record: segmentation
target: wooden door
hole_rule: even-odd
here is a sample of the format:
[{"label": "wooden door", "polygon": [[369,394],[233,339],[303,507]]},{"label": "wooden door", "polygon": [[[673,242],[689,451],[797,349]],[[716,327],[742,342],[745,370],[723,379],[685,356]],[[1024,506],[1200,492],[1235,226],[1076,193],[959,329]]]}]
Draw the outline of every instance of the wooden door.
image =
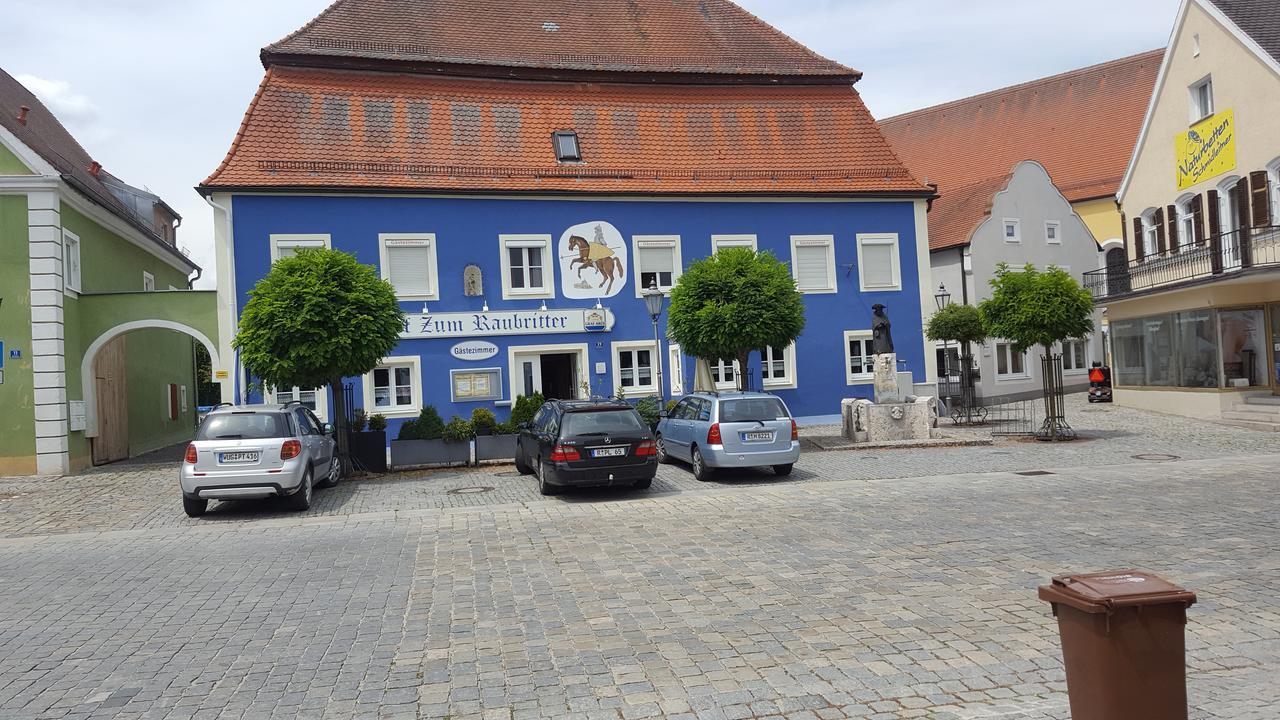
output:
[{"label": "wooden door", "polygon": [[126,345],[125,336],[121,335],[104,345],[98,352],[93,364],[96,381],[96,395],[98,422],[98,436],[92,439],[93,463],[97,465],[124,459],[129,456],[127,392],[125,368]]}]

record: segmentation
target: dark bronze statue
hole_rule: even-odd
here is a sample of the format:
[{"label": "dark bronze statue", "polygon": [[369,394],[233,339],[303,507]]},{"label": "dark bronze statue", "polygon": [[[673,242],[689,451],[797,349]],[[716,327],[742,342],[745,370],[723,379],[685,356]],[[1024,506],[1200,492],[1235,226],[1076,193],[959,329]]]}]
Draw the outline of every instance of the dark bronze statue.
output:
[{"label": "dark bronze statue", "polygon": [[885,306],[881,304],[874,304],[873,308],[872,331],[873,335],[872,342],[872,349],[873,355],[889,354],[894,353],[894,347],[891,335],[890,321],[885,312]]}]

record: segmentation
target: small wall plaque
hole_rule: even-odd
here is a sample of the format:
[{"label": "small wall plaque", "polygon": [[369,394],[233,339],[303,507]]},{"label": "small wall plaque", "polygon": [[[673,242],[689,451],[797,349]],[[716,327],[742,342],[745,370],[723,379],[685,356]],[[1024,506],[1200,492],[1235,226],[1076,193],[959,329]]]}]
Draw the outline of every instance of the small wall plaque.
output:
[{"label": "small wall plaque", "polygon": [[483,284],[482,269],[477,265],[471,264],[464,267],[464,276],[463,280],[464,288],[464,296],[471,297],[483,296]]}]

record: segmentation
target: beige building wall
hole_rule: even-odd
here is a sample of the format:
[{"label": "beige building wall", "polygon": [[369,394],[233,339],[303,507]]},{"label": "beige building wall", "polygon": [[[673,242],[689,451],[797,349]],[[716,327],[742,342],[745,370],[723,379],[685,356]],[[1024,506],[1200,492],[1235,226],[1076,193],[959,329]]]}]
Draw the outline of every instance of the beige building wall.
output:
[{"label": "beige building wall", "polygon": [[[1185,194],[1207,192],[1232,175],[1243,176],[1254,170],[1264,170],[1280,153],[1280,74],[1237,39],[1234,34],[1206,11],[1196,0],[1187,4],[1186,18],[1169,47],[1162,84],[1157,87],[1155,109],[1136,150],[1135,163],[1127,185],[1121,189],[1120,199],[1128,222],[1148,209],[1168,206]],[[1215,111],[1235,110],[1236,168],[1193,186],[1179,191],[1176,178],[1175,137],[1192,126],[1189,87],[1211,73]],[[1134,241],[1130,238],[1130,257],[1134,257]]]},{"label": "beige building wall", "polygon": [[1113,197],[1075,202],[1071,206],[1084,222],[1098,244],[1101,245],[1110,240],[1122,238],[1122,224],[1119,209]]}]

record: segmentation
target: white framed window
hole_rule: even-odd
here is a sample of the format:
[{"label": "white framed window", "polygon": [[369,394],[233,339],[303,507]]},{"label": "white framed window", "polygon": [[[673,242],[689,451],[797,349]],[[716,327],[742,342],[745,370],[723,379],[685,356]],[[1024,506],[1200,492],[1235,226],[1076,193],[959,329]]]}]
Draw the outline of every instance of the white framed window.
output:
[{"label": "white framed window", "polygon": [[387,357],[363,378],[364,394],[364,409],[369,415],[381,414],[387,417],[407,417],[419,415],[422,405],[422,381],[420,356]]},{"label": "white framed window", "polygon": [[625,341],[611,343],[614,373],[614,388],[620,388],[625,396],[657,394],[658,390],[657,381],[657,355],[653,341]]},{"label": "white framed window", "polygon": [[269,237],[271,253],[271,259],[273,263],[281,258],[295,256],[299,250],[308,249],[325,249],[331,247],[331,237],[327,234],[273,234]]},{"label": "white framed window", "polygon": [[64,290],[77,292],[81,292],[81,251],[80,239],[76,234],[64,229],[63,234],[63,264]]},{"label": "white framed window", "polygon": [[713,254],[722,249],[732,247],[744,247],[753,250],[757,250],[757,236],[753,234],[740,234],[738,235],[711,235],[711,242],[712,246],[711,250]]},{"label": "white framed window", "polygon": [[799,290],[805,293],[833,293],[837,291],[835,267],[834,237],[830,235],[791,235],[791,268]]},{"label": "white framed window", "polygon": [[680,345],[670,342],[668,349],[667,375],[670,394],[677,397],[684,394],[684,357]]},{"label": "white framed window", "polygon": [[1045,239],[1047,244],[1061,244],[1061,224],[1056,221],[1045,221]]},{"label": "white framed window", "polygon": [[1189,87],[1190,101],[1190,123],[1194,124],[1215,113],[1212,80],[1211,76],[1207,76]]},{"label": "white framed window", "polygon": [[439,299],[435,235],[418,233],[379,233],[380,274],[382,278],[388,280],[395,289],[397,297],[402,300],[426,301]]},{"label": "white framed window", "polygon": [[552,252],[552,241],[550,235],[500,235],[503,299],[537,298],[554,298],[554,272],[555,264]]},{"label": "white framed window", "polygon": [[635,297],[642,297],[645,290],[653,283],[663,292],[669,292],[678,280],[682,272],[681,240],[679,235],[637,235],[632,238],[632,262],[635,279]]},{"label": "white framed window", "polygon": [[1025,352],[1019,352],[1015,351],[1013,344],[1008,342],[997,342],[995,346],[996,350],[996,374],[997,380],[1004,379],[1024,379],[1029,377]]},{"label": "white framed window", "polygon": [[857,245],[860,289],[865,292],[901,290],[901,272],[899,254],[899,242],[897,233],[879,233],[875,234],[857,234]]},{"label": "white framed window", "polygon": [[282,389],[277,388],[267,394],[267,401],[280,404],[296,401],[309,409],[322,421],[327,421],[328,410],[327,395],[326,389],[322,388],[307,389],[296,387]]},{"label": "white framed window", "polygon": [[1181,246],[1196,243],[1195,230],[1195,221],[1192,204],[1193,196],[1188,195],[1179,199],[1176,203],[1178,235],[1176,245]]},{"label": "white framed window", "polygon": [[1280,225],[1280,157],[1270,163],[1267,167],[1269,182],[1269,186],[1270,220],[1272,225]]},{"label": "white framed window", "polygon": [[769,346],[761,350],[761,375],[762,385],[766,388],[774,389],[793,388],[797,387],[797,379],[794,343],[784,348]]},{"label": "white framed window", "polygon": [[846,355],[846,385],[866,384],[874,381],[874,354],[872,350],[873,333],[869,330],[844,331],[844,351]]},{"label": "white framed window", "polygon": [[737,388],[737,376],[740,371],[739,361],[722,358],[710,362],[710,368],[713,381],[717,390],[731,390]]},{"label": "white framed window", "polygon": [[1061,346],[1061,354],[1063,370],[1067,373],[1082,373],[1088,371],[1088,347],[1087,340],[1081,339],[1062,341]]},{"label": "white framed window", "polygon": [[451,398],[453,402],[491,401],[502,399],[501,368],[478,368],[476,369],[456,369],[450,371],[451,385]]},{"label": "white framed window", "polygon": [[1154,210],[1150,210],[1142,216],[1143,230],[1143,235],[1142,239],[1145,257],[1149,258],[1154,257],[1158,254],[1158,238],[1159,230],[1154,215]]},{"label": "white framed window", "polygon": [[153,275],[149,272],[143,270],[142,275],[142,287],[144,292],[151,292],[155,291],[155,280]]},{"label": "white framed window", "polygon": [[1020,220],[1015,218],[1004,218],[1002,221],[1002,236],[1005,242],[1010,243],[1021,243]]},{"label": "white framed window", "polygon": [[188,406],[188,390],[187,385],[179,385],[180,405],[180,409],[183,413],[187,412]]}]

